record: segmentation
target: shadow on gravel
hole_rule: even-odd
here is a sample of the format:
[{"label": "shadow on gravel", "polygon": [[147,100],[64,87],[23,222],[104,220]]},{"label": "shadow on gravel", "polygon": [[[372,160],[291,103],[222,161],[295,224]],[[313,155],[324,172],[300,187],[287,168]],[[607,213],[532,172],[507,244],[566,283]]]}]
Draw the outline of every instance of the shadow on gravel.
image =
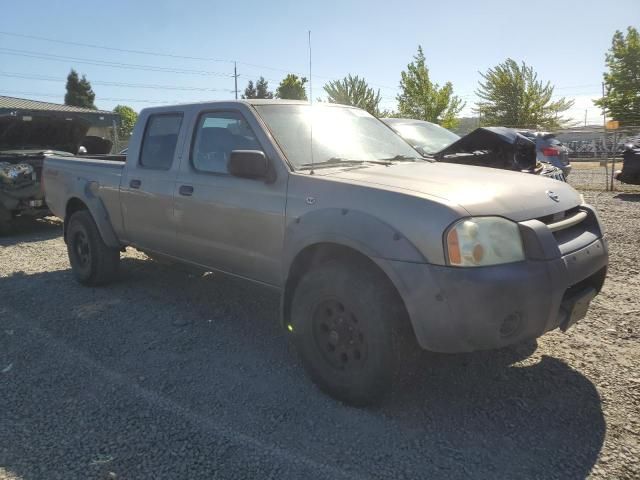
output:
[{"label": "shadow on gravel", "polygon": [[[330,467],[346,472],[346,478],[586,478],[596,460],[604,440],[605,425],[599,393],[587,378],[558,359],[546,356],[534,364],[513,364],[530,356],[537,346],[532,342],[497,351],[460,355],[421,354],[414,373],[404,375],[389,399],[379,407],[367,409],[349,408],[321,394],[307,379],[288,347],[286,336],[278,326],[278,294],[267,289],[216,275],[189,275],[152,262],[125,258],[119,283],[95,290],[77,286],[68,270],[0,278],[3,302],[0,306],[0,367],[12,363],[12,371],[0,376],[0,408],[9,414],[0,425],[0,465],[25,478],[100,478],[112,471],[119,478],[267,478],[338,478],[324,469]],[[314,467],[307,473],[293,460],[302,459]],[[34,332],[42,330],[51,341],[38,340]],[[284,457],[268,453],[275,447],[287,452]],[[12,335],[2,337],[3,329],[11,329]]]},{"label": "shadow on gravel", "polygon": [[640,202],[640,192],[638,193],[621,193],[617,195],[614,196],[614,198],[619,199],[625,201],[636,202]]},{"label": "shadow on gravel", "polygon": [[26,218],[19,217],[12,221],[8,232],[0,234],[0,246],[8,246],[19,243],[32,243],[52,239],[62,235],[62,222],[56,218],[50,217],[40,219]]}]

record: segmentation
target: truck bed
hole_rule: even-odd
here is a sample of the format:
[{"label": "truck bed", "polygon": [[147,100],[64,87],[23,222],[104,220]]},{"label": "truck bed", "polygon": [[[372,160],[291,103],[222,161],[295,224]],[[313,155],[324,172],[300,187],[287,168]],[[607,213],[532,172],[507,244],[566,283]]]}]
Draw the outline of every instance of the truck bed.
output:
[{"label": "truck bed", "polygon": [[115,228],[119,230],[121,222],[119,195],[122,172],[125,166],[126,155],[63,156],[52,155],[45,159],[43,175],[48,206],[53,213],[61,218],[65,218],[65,210],[69,199],[75,197],[86,200],[88,196],[100,201],[103,205]]}]

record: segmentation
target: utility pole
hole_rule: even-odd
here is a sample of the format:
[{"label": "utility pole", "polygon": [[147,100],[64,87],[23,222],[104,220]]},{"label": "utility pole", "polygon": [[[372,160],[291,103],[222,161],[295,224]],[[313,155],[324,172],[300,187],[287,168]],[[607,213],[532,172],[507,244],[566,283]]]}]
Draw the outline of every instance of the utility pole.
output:
[{"label": "utility pole", "polygon": [[587,124],[587,109],[585,109],[585,114],[584,125],[586,128]]},{"label": "utility pole", "polygon": [[312,95],[313,97],[312,82],[312,61],[311,40],[311,32],[309,29],[308,34],[309,58],[309,100],[310,104],[313,104],[313,100]]},{"label": "utility pole", "polygon": [[602,88],[603,110],[603,141],[606,158],[605,156],[605,187],[607,191],[609,187],[607,180],[608,180],[608,157],[606,137],[606,106],[604,105],[605,93],[605,84],[606,83],[602,82]]},{"label": "utility pole", "polygon": [[234,74],[235,92],[235,98],[237,101],[238,97],[238,88],[237,81],[238,77],[237,70],[237,64],[234,60]]}]

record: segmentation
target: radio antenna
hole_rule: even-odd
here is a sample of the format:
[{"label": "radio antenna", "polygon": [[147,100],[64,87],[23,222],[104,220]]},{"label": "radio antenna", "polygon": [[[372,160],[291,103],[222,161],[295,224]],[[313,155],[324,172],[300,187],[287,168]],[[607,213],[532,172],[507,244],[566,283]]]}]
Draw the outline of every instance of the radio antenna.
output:
[{"label": "radio antenna", "polygon": [[312,80],[312,60],[311,37],[311,32],[309,29],[308,34],[309,63],[309,100],[310,136],[310,143],[311,165],[311,169],[310,174],[313,175],[314,173],[314,162],[313,139],[313,127],[314,119],[312,107],[313,105]]}]

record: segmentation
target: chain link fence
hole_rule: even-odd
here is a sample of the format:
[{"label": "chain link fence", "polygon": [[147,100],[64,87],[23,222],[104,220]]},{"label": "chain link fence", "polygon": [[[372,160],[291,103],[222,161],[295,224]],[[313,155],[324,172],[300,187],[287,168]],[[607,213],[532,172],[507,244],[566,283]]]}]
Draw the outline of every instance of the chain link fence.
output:
[{"label": "chain link fence", "polygon": [[586,126],[562,130],[555,132],[556,138],[570,149],[569,157],[573,167],[572,171],[568,178],[568,182],[574,187],[586,190],[604,191],[613,189],[615,191],[634,193],[640,193],[640,186],[628,185],[612,179],[612,172],[622,169],[622,154],[627,143],[640,143],[640,126],[628,126],[609,131],[600,126]]}]

